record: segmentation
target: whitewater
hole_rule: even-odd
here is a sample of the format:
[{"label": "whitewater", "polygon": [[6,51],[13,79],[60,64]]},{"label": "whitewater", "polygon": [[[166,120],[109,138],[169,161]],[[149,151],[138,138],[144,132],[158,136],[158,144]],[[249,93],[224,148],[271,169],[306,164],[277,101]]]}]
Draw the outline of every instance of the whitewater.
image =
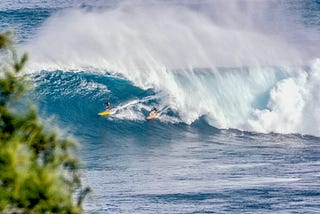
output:
[{"label": "whitewater", "polygon": [[[0,30],[13,29],[16,34],[18,50],[29,54],[30,59],[24,71],[34,83],[34,91],[29,96],[37,105],[42,118],[59,127],[65,135],[74,136],[80,143],[83,162],[83,180],[94,190],[85,203],[85,213],[311,213],[320,213],[319,199],[320,153],[319,141],[320,133],[320,50],[320,4],[317,0],[274,1],[206,0],[197,2],[173,0],[135,1],[98,0],[92,1],[79,0],[63,1],[5,1],[0,2]],[[106,117],[100,117],[96,114],[104,109],[108,100],[117,113]],[[154,105],[161,111],[160,117],[152,121],[146,121],[146,117]]]}]

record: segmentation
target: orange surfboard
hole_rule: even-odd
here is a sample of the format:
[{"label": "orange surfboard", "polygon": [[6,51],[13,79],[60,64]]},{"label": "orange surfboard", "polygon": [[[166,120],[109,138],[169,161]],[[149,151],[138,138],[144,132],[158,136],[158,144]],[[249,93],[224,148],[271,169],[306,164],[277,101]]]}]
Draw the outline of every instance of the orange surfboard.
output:
[{"label": "orange surfboard", "polygon": [[155,119],[159,117],[159,113],[151,113],[150,115],[145,118],[148,120],[150,120]]}]

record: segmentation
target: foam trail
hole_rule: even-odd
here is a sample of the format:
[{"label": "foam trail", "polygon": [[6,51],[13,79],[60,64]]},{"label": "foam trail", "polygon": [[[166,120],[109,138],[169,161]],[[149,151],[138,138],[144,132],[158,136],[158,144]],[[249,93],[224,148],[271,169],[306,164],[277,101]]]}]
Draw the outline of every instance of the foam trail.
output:
[{"label": "foam trail", "polygon": [[140,121],[145,119],[145,114],[144,116],[141,110],[144,109],[148,109],[148,111],[150,111],[150,107],[147,105],[145,103],[151,100],[155,100],[156,98],[156,96],[147,96],[147,97],[140,99],[135,99],[118,105],[117,107],[113,108],[116,112],[116,114],[110,115],[112,119],[113,118],[128,120],[140,120]]}]

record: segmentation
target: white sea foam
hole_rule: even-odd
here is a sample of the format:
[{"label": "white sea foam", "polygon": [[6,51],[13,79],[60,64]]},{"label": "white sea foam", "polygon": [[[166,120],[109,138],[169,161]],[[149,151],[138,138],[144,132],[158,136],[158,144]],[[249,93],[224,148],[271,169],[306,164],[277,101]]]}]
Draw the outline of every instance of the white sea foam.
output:
[{"label": "white sea foam", "polygon": [[283,133],[290,133],[295,132],[313,134],[319,136],[320,134],[320,126],[319,128],[320,120],[320,96],[318,90],[320,86],[320,59],[317,59],[312,63],[309,71],[301,69],[296,74],[276,83],[270,92],[270,98],[267,105],[267,108],[260,110],[255,110],[254,115],[248,122],[249,126],[256,131],[269,132],[271,131]]}]

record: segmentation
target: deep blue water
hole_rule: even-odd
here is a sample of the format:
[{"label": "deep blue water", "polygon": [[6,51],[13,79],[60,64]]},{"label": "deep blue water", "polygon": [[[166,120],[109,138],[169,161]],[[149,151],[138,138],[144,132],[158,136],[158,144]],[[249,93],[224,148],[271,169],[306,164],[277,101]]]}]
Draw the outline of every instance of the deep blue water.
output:
[{"label": "deep blue water", "polygon": [[[142,4],[122,9],[120,1],[25,2],[17,5],[10,1],[0,2],[0,30],[13,26],[16,31],[20,48],[29,52],[30,60],[26,70],[36,86],[31,97],[37,105],[43,119],[60,128],[61,132],[77,139],[80,145],[80,153],[83,163],[83,182],[94,190],[86,199],[84,206],[86,213],[320,213],[320,134],[319,123],[320,99],[318,92],[320,85],[320,72],[319,51],[313,47],[319,46],[320,1],[282,1],[276,9],[266,3],[261,5],[243,1],[232,3],[217,1],[209,3],[183,3],[179,1],[154,1],[152,7],[145,8]],[[96,114],[103,110],[108,99],[116,112],[113,116],[100,117]],[[149,121],[145,119],[153,105],[162,110],[159,119]],[[168,18],[158,16],[158,11],[162,11],[165,4]],[[264,51],[249,54],[245,51],[255,47]],[[223,8],[226,15],[218,13],[217,7]],[[182,15],[175,15],[177,5]],[[152,23],[143,16],[153,16]],[[236,37],[230,37],[224,32],[232,32]],[[240,8],[246,12],[247,16],[236,10]],[[210,51],[221,47],[218,54]],[[279,50],[284,58],[271,50]],[[220,47],[209,47],[214,44],[224,44]],[[262,23],[273,28],[266,30]],[[269,48],[260,42],[275,46]],[[262,15],[254,14],[257,9]],[[186,58],[181,62],[181,54]],[[208,47],[202,45],[205,40]]]}]

